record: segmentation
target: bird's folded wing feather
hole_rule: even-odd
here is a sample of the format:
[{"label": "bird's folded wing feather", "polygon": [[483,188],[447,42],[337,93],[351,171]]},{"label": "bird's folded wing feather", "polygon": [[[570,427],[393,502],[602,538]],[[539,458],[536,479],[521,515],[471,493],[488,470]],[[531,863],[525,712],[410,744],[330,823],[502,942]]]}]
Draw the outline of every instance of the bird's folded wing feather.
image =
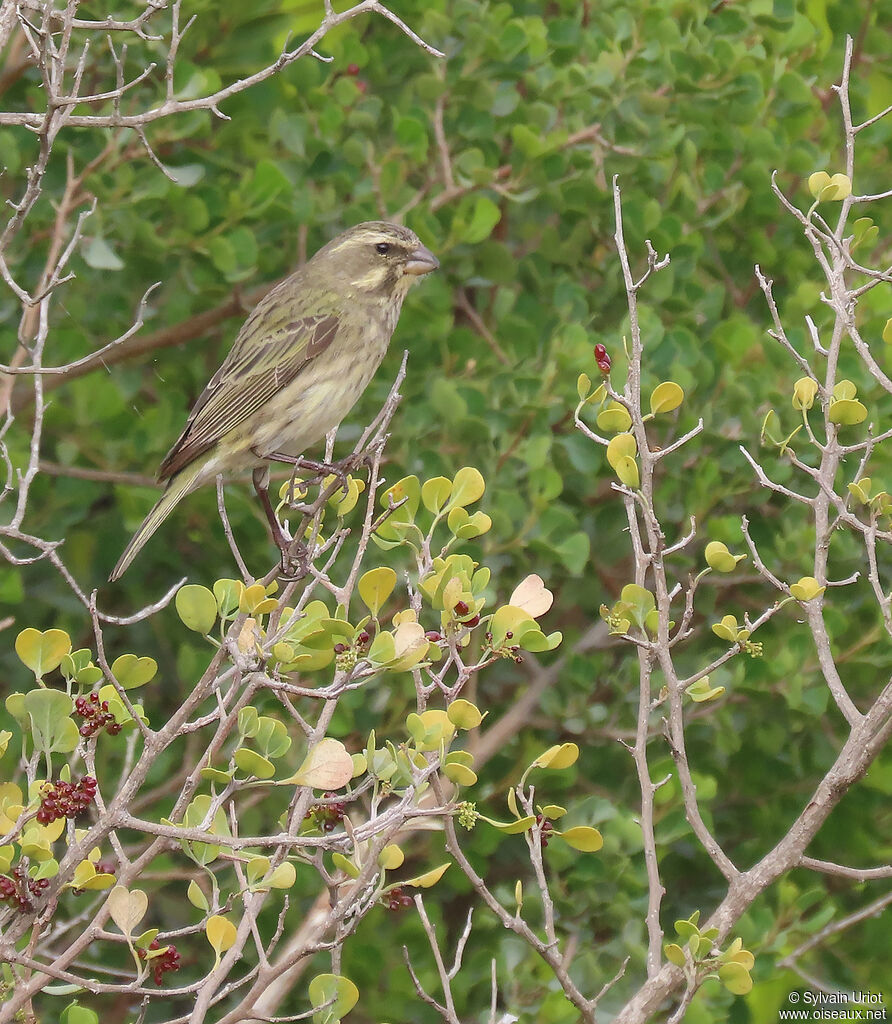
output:
[{"label": "bird's folded wing feather", "polygon": [[[168,479],[209,450],[226,434],[245,420],[283,388],[290,384],[305,365],[331,345],[337,332],[339,321],[337,316],[309,316],[278,325],[272,331],[264,324],[259,309],[246,323],[226,360],[211,380],[193,407],[183,433],[163,461],[158,474],[160,481]],[[265,337],[256,338],[261,329]]]}]

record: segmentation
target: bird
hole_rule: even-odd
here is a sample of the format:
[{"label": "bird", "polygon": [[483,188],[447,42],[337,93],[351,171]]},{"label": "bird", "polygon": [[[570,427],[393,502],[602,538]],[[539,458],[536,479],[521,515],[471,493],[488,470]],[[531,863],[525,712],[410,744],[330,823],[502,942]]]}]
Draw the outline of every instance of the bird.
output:
[{"label": "bird", "polygon": [[194,404],[180,436],[161,463],[157,476],[166,488],[128,544],[108,580],[117,580],[183,497],[219,476],[254,469],[254,482],[269,518],[272,512],[267,493],[260,486],[271,462],[299,463],[298,457],[344,420],[366,388],[385,355],[410,285],[439,267],[439,261],[409,228],[385,220],[356,224],[319,249],[301,268],[274,288],[258,303],[243,325],[229,353]]}]

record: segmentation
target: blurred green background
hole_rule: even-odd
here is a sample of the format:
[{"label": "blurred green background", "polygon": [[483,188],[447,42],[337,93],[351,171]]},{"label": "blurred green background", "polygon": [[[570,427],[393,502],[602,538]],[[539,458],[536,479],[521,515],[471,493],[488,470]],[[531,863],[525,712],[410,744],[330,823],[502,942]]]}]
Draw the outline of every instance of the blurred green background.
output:
[{"label": "blurred green background", "polygon": [[[143,334],[181,326],[179,343],[65,381],[51,392],[43,453],[50,466],[35,486],[26,529],[66,541],[61,553],[80,582],[121,614],[157,597],[182,574],[201,584],[236,574],[209,489],[185,501],[114,591],[103,581],[154,497],[140,481],[111,483],[67,476],[68,467],[151,476],[244,318],[243,310],[197,330],[191,319],[280,278],[341,229],[365,218],[402,218],[439,257],[443,268],[411,293],[385,364],[341,432],[343,452],[383,401],[406,347],[410,369],[388,450],[387,479],[481,469],[494,526],[478,548],[504,600],[527,572],[538,572],[557,596],[546,628],[564,630],[560,672],[528,719],[490,761],[476,790],[479,809],[501,818],[504,787],[544,745],[573,739],[584,752],[576,767],[549,780],[548,798],[573,807],[573,823],[597,824],[606,839],[602,853],[581,856],[556,843],[548,851],[562,931],[579,936],[573,976],[592,995],[630,953],[633,963],[604,1003],[606,1018],[643,979],[646,892],[632,760],[619,742],[634,728],[638,664],[629,647],[578,643],[632,573],[623,512],[602,453],[573,428],[577,375],[597,375],[591,348],[603,342],[613,358],[615,382],[624,380],[625,296],[613,242],[612,175],[619,174],[633,267],[642,268],[645,237],[672,260],[641,295],[646,385],[674,378],[687,392],[679,421],[653,433],[664,445],[703,416],[705,433],[663,466],[659,510],[671,544],[696,515],[702,542],[676,564],[681,579],[702,561],[702,544],[716,538],[741,551],[740,514],[748,513],[764,559],[782,579],[808,574],[814,537],[803,512],[758,489],[737,445],[756,451],[762,418],[773,405],[790,431],[797,423],[788,399],[799,370],[766,335],[769,317],[752,271],[756,262],[771,279],[790,338],[807,353],[806,314],[826,325],[819,272],[809,247],[770,191],[770,172],[795,203],[810,205],[804,179],[815,169],[843,170],[837,83],[846,33],[857,39],[851,96],[857,121],[892,103],[888,65],[892,1],[758,0],[749,3],[395,0],[393,10],[448,58],[439,63],[383,19],[365,15],[329,35],[320,46],[330,65],[307,58],[223,105],[228,123],[201,112],[159,122],[148,137],[181,184],[165,180],[126,133],[117,138],[83,186],[99,203],[55,312],[48,363],[79,359],[127,329],[144,289],[158,280]],[[843,724],[819,677],[808,630],[788,608],[761,635],[765,658],[737,658],[712,678],[729,696],[689,728],[689,754],[708,821],[736,864],[746,867],[783,835],[845,739]],[[883,889],[802,872],[792,874],[757,902],[735,931],[757,955],[754,993],[741,1000],[708,983],[685,1019],[763,1024],[798,982],[773,964],[833,917],[859,908]],[[185,6],[199,17],[183,42],[176,83],[181,95],[199,95],[258,69],[320,22],[322,4],[301,0],[193,1]],[[348,945],[343,967],[364,993],[351,1021],[433,1021],[401,964],[400,947],[408,943],[428,984],[436,978],[416,919],[378,909]],[[489,959],[497,956],[504,1005],[525,1021],[572,1022],[577,1016],[541,963],[481,910],[456,989],[468,1020],[481,1020],[489,999]],[[66,628],[80,647],[91,642],[88,619],[51,567],[0,568],[0,615],[15,615],[1,663],[9,689],[27,685],[27,672],[10,651],[23,626]],[[833,814],[809,853],[855,865],[889,863],[892,759],[886,754]],[[659,790],[657,832],[665,885],[664,926],[720,900],[725,883],[691,837],[675,785]],[[892,661],[866,582],[840,591],[828,616],[841,675],[863,708],[888,677]],[[107,645],[156,656],[162,667],[154,714],[194,679],[208,655],[168,611],[133,629],[107,632]],[[804,961],[811,973],[841,989],[888,987],[888,921],[880,918],[855,927]],[[679,654],[681,670],[693,671],[722,650],[708,625],[725,614],[756,613],[774,600],[746,562],[739,573],[700,589],[694,636]],[[71,129],[61,137],[44,196],[10,259],[23,281],[37,278],[68,151],[79,170],[110,142],[98,132]],[[372,727],[397,730],[411,704],[408,686],[346,699],[333,732],[353,744]],[[474,861],[508,903],[517,877],[530,877],[523,841],[477,830],[468,840]],[[264,572],[274,556],[248,486],[228,488],[231,523],[251,566]],[[496,721],[537,676],[531,660],[522,667],[502,662],[481,676],[477,698]],[[890,118],[860,135],[854,189],[863,194],[888,188]],[[460,933],[472,892],[454,869],[429,899],[447,942]],[[0,194],[15,198],[36,145],[28,131],[2,130]],[[889,372],[879,335],[889,312],[888,289],[875,288],[862,299],[857,320]],[[38,77],[27,68],[2,78],[5,109],[43,109]],[[855,541],[838,541],[830,569],[837,579],[865,566]],[[30,405],[20,379],[11,454],[24,458]],[[18,311],[11,292],[0,293],[5,359],[12,353]],[[850,350],[841,363],[879,416],[885,410]],[[166,928],[189,920],[185,902],[174,892],[154,906]],[[880,210],[872,264],[889,265],[890,233]],[[658,737],[652,747],[654,780],[671,770],[671,756]],[[440,838],[418,848],[418,866],[440,861]],[[765,462],[778,481],[790,482],[790,467],[767,452]],[[108,81],[112,63],[96,53],[95,86]],[[152,78],[129,102],[144,106],[159,88]]]}]

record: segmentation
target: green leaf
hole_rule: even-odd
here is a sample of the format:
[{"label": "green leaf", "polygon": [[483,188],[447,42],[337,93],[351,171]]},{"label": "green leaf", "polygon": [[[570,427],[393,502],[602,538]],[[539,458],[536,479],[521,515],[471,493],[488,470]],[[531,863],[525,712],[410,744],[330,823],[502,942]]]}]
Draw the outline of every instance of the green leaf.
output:
[{"label": "green leaf", "polygon": [[190,903],[198,909],[204,912],[208,912],[209,906],[207,899],[195,880],[191,880],[187,888],[187,897]]},{"label": "green leaf", "polygon": [[76,1000],[63,1009],[59,1019],[61,1024],[99,1024],[99,1018],[97,1013],[91,1009],[79,1005]]},{"label": "green leaf", "polygon": [[119,271],[125,268],[125,264],[104,239],[95,237],[83,246],[81,253],[85,261],[91,268],[101,270]]},{"label": "green leaf", "polygon": [[745,995],[752,990],[753,984],[751,976],[743,965],[735,962],[730,962],[719,967],[719,978],[726,989],[736,995]]},{"label": "green leaf", "polygon": [[189,629],[204,635],[208,634],[212,629],[217,617],[217,600],[212,592],[202,585],[186,585],[177,592],[175,603],[176,610],[181,620]]},{"label": "green leaf", "polygon": [[462,242],[467,245],[476,245],[488,238],[501,218],[501,212],[499,208],[492,200],[485,196],[478,196],[474,202],[473,210],[470,220],[462,231]]},{"label": "green leaf", "polygon": [[54,752],[66,753],[76,749],[79,737],[77,727],[70,717],[74,701],[66,694],[57,690],[43,689],[35,689],[24,694],[24,707],[30,718],[35,745],[47,754]]},{"label": "green leaf", "polygon": [[155,677],[158,667],[156,661],[149,657],[141,657],[128,653],[117,658],[111,666],[112,673],[124,690],[134,689],[145,684]]},{"label": "green leaf", "polygon": [[256,777],[260,779],[268,779],[273,777],[275,773],[275,766],[266,758],[249,748],[241,747],[234,752],[234,760],[237,767],[247,775]]},{"label": "green leaf", "polygon": [[436,515],[445,505],[452,491],[452,481],[447,478],[441,476],[426,480],[421,489],[421,499],[426,509]]}]

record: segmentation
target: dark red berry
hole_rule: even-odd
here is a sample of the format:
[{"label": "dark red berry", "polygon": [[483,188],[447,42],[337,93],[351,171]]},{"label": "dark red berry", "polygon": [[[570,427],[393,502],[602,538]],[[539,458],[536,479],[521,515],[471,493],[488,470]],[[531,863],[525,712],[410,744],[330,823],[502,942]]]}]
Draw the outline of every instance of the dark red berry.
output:
[{"label": "dark red berry", "polygon": [[430,642],[434,643],[438,643],[442,638],[439,632],[435,631],[429,631],[425,633],[425,638]]},{"label": "dark red berry", "polygon": [[367,631],[363,630],[358,634],[357,639],[358,643],[362,645],[368,644],[370,640],[370,635]]},{"label": "dark red berry", "polygon": [[350,63],[347,68],[347,73],[352,76],[358,75],[360,71],[358,64],[354,63]]},{"label": "dark red berry", "polygon": [[475,614],[472,618],[466,620],[465,625],[468,627],[474,627],[478,625],[480,621],[480,617],[479,614]]},{"label": "dark red berry", "polygon": [[334,645],[334,650],[335,654],[341,654],[347,651],[347,647],[344,643],[338,643]]},{"label": "dark red berry", "polygon": [[596,344],[594,347],[594,354],[596,361],[602,360],[607,356],[607,352],[606,347],[602,344]]},{"label": "dark red berry", "polygon": [[453,611],[458,616],[464,616],[468,614],[470,610],[469,605],[465,601],[461,600],[455,604]]},{"label": "dark red berry", "polygon": [[605,358],[596,362],[603,375],[609,375],[611,368],[611,363],[609,357],[605,357]]}]

